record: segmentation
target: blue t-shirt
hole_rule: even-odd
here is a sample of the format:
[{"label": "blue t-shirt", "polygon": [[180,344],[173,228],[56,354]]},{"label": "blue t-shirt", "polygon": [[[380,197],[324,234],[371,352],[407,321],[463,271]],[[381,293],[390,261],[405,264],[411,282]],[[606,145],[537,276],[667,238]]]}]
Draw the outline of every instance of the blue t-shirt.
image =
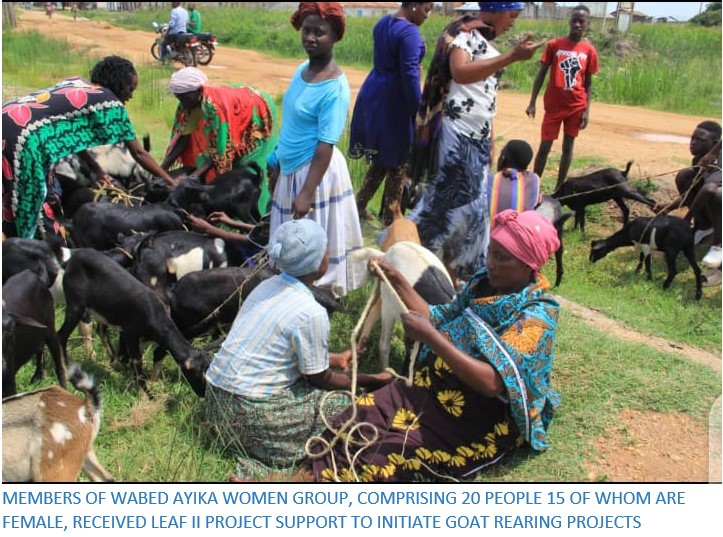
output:
[{"label": "blue t-shirt", "polygon": [[282,108],[283,116],[281,131],[277,151],[282,173],[287,174],[292,173],[311,161],[319,141],[334,145],[338,144],[346,123],[350,101],[350,90],[348,80],[344,74],[337,78],[315,83],[306,83],[301,75],[308,66],[308,60],[298,67],[284,96]]}]

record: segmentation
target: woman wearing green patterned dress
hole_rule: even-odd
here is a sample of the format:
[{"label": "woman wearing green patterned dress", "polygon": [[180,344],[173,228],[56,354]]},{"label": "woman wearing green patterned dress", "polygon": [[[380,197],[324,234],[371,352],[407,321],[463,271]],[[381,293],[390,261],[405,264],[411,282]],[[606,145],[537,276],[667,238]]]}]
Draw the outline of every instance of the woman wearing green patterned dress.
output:
[{"label": "woman wearing green patterned dress", "polygon": [[179,101],[171,140],[162,165],[166,170],[179,163],[185,168],[193,170],[192,177],[196,177],[209,184],[219,175],[252,162],[256,163],[264,174],[260,197],[258,203],[259,218],[265,214],[271,197],[266,176],[268,157],[274,150],[278,136],[276,104],[271,96],[248,86],[214,86],[207,84],[209,78],[200,70],[193,67],[186,67],[172,74],[169,88]]},{"label": "woman wearing green patterned dress", "polygon": [[135,68],[129,60],[116,56],[108,56],[96,64],[90,74],[90,83],[77,77],[64,80],[56,85],[7,102],[2,107],[2,138],[3,237],[15,236],[31,238],[51,233],[64,237],[60,201],[62,193],[58,182],[50,171],[60,159],[76,153],[91,166],[99,181],[106,182],[110,179],[85,150],[93,147],[108,144],[124,143],[135,160],[152,175],[162,177],[172,186],[176,181],[159,166],[138,141],[125,106],[138,85],[138,77]]}]

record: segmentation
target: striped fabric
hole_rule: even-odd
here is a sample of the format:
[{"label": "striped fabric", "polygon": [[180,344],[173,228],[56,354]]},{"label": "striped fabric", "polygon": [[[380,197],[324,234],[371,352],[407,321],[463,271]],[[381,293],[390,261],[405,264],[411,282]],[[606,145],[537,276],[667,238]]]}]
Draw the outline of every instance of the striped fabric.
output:
[{"label": "striped fabric", "polygon": [[[351,291],[347,282],[347,258],[351,251],[364,247],[363,238],[353,188],[346,161],[342,153],[335,146],[332,158],[326,173],[316,190],[316,196],[312,210],[307,217],[316,221],[326,230],[330,255],[330,265],[325,275],[315,283],[316,286],[328,288],[341,297]],[[271,236],[282,223],[291,219],[293,201],[301,190],[306,180],[311,162],[289,175],[281,174],[278,179],[272,202],[270,231]]]},{"label": "striped fabric", "polygon": [[495,215],[507,209],[513,209],[520,213],[526,210],[532,210],[539,204],[541,196],[539,185],[539,178],[533,171],[519,171],[511,168],[502,170],[488,179],[487,190],[487,196],[490,218],[490,232],[495,226],[494,219]]},{"label": "striped fabric", "polygon": [[230,393],[255,398],[270,397],[297,382],[301,376],[320,373],[329,367],[328,350],[328,340],[330,329],[328,315],[325,309],[317,303],[309,289],[297,279],[283,273],[261,283],[244,302],[222,347],[215,356],[206,374],[209,383]]}]

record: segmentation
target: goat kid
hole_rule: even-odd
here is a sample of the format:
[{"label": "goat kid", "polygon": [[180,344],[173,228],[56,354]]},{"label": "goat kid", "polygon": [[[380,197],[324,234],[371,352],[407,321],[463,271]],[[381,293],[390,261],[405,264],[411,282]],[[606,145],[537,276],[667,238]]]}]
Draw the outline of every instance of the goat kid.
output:
[{"label": "goat kid", "polygon": [[55,366],[56,375],[61,386],[66,387],[65,355],[60,344],[55,327],[55,308],[51,294],[45,283],[29,270],[25,270],[8,278],[2,289],[3,298],[2,309],[2,398],[16,394],[15,377],[22,366],[28,362],[33,356],[37,357],[36,370],[30,382],[38,382],[42,377],[44,368],[43,351],[44,346],[49,347]]},{"label": "goat kid", "polygon": [[[368,262],[373,257],[379,257],[399,271],[419,294],[430,304],[443,304],[451,301],[455,293],[452,281],[442,261],[429,250],[420,245],[410,241],[402,241],[390,246],[386,253],[369,247],[354,251],[349,257],[349,268],[351,277],[358,280],[359,285],[364,285],[368,278]],[[379,285],[381,302],[378,307],[371,309],[362,328],[358,347],[362,353],[373,327],[381,319],[382,326],[379,342],[379,355],[382,368],[388,368],[394,324],[401,317],[402,307],[394,293],[385,285]]]},{"label": "goat kid", "polygon": [[261,169],[256,163],[250,162],[246,166],[218,175],[210,185],[202,184],[198,181],[184,180],[172,191],[168,199],[168,203],[185,210],[196,216],[203,218],[216,211],[224,212],[230,217],[248,223],[257,223],[262,219],[258,209],[258,200],[261,193],[261,186],[263,178],[263,173]]},{"label": "goat kid", "polygon": [[192,272],[227,266],[226,245],[223,239],[210,237],[196,232],[177,231],[147,234],[134,248],[134,260],[131,267],[131,274],[156,292],[166,304],[170,301],[170,288],[184,276]]},{"label": "goat kid", "polygon": [[681,250],[692,267],[695,276],[696,286],[695,299],[699,300],[702,295],[702,277],[700,269],[696,261],[694,247],[694,231],[684,219],[668,215],[658,215],[654,217],[639,217],[633,220],[616,233],[606,238],[592,241],[589,259],[593,263],[602,258],[615,249],[626,246],[636,246],[641,249],[639,262],[636,268],[636,272],[640,270],[644,262],[648,280],[652,280],[651,263],[651,252],[655,250],[664,252],[667,268],[667,275],[662,288],[667,289],[677,274],[676,257]]},{"label": "goat kid", "polygon": [[93,248],[97,250],[107,250],[115,247],[119,236],[129,235],[133,232],[156,232],[185,229],[182,211],[167,204],[155,204],[132,207],[106,202],[95,202],[82,205],[75,214],[70,229],[75,246],[79,248]]},{"label": "goat kid", "polygon": [[75,327],[88,311],[104,325],[120,327],[121,333],[121,348],[129,360],[140,388],[145,389],[146,380],[142,370],[141,339],[153,341],[171,353],[194,392],[203,397],[205,390],[204,373],[210,362],[209,357],[199,349],[193,348],[172,321],[158,295],[101,252],[91,249],[76,249],[67,264],[63,283],[66,299],[66,312],[64,321],[59,331],[59,337],[62,349],[67,355],[67,342]]},{"label": "goat kid", "polygon": [[2,482],[75,482],[81,470],[92,480],[98,482],[113,482],[113,476],[100,464],[95,455],[93,445],[100,427],[101,413],[101,402],[99,392],[92,380],[75,365],[70,368],[70,382],[77,390],[85,392],[85,399],[55,385],[38,391],[16,395],[2,400]]},{"label": "goat kid", "polygon": [[563,260],[564,249],[562,240],[564,224],[573,214],[569,212],[563,213],[561,203],[550,196],[543,195],[541,201],[535,209],[539,213],[545,217],[555,227],[560,246],[555,253],[556,269],[555,287],[560,285],[564,273]]},{"label": "goat kid", "polygon": [[597,204],[612,200],[617,204],[622,213],[623,226],[628,223],[630,211],[624,200],[629,199],[646,205],[652,209],[656,202],[640,193],[627,182],[627,176],[634,161],[630,160],[624,171],[613,168],[602,169],[583,176],[573,177],[568,178],[551,196],[575,212],[575,226],[585,233],[585,208],[590,205]]}]

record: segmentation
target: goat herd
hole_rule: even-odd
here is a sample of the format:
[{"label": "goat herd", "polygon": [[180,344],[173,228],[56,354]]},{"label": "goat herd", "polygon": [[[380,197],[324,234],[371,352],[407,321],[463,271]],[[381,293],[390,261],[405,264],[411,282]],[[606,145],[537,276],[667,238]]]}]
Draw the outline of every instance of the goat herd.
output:
[{"label": "goat herd", "polygon": [[[92,444],[99,427],[100,400],[96,386],[75,366],[66,371],[67,343],[76,326],[85,327],[86,354],[91,355],[88,319],[95,318],[101,343],[113,362],[130,366],[141,389],[145,389],[147,376],[143,371],[140,346],[142,339],[156,343],[152,379],[167,352],[172,356],[197,396],[205,393],[204,373],[210,362],[209,351],[218,341],[201,350],[191,345],[194,338],[208,334],[217,336],[232,322],[240,305],[256,285],[275,272],[229,246],[223,240],[185,230],[186,213],[204,217],[217,210],[248,223],[262,221],[256,208],[263,174],[257,167],[246,167],[218,177],[210,186],[183,180],[173,191],[142,175],[123,145],[92,149],[95,158],[139,203],[127,205],[96,199],[90,187],[91,174],[77,157],[71,157],[54,168],[63,188],[63,203],[71,250],[49,240],[7,238],[2,245],[3,314],[3,481],[74,481],[82,468],[92,480],[113,480],[94,457]],[[576,227],[585,228],[585,206],[612,200],[622,209],[624,227],[607,239],[593,240],[589,259],[594,262],[618,247],[645,244],[638,269],[644,261],[650,279],[650,250],[663,250],[669,270],[663,287],[668,287],[676,273],[675,258],[681,249],[696,273],[696,300],[701,297],[701,276],[693,250],[693,232],[684,220],[670,216],[638,218],[628,223],[629,211],[624,200],[634,200],[652,207],[655,203],[627,184],[627,170],[607,169],[566,181],[551,197],[545,196],[539,209],[555,224],[559,235],[570,213],[562,213],[562,204],[574,210]],[[32,383],[43,375],[43,347],[49,347],[59,384],[65,389],[68,381],[87,395],[84,400],[58,387],[16,395],[16,372],[34,356],[37,363]],[[329,291],[313,289],[316,299],[331,312],[341,310],[341,305]],[[394,315],[383,312],[382,351],[386,358]],[[56,333],[55,307],[65,304],[65,319]],[[562,242],[557,259],[556,286],[562,281]],[[110,343],[108,326],[120,328],[116,348]],[[48,431],[50,426],[63,428],[61,442],[58,431]]]}]

